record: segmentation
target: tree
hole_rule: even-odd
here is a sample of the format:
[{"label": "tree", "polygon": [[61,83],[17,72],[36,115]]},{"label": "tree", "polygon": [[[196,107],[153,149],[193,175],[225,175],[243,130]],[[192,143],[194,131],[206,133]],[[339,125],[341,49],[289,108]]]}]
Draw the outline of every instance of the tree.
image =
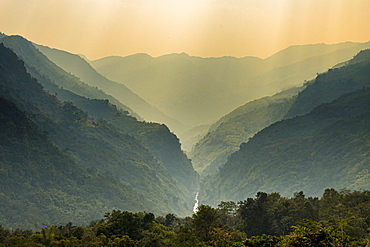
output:
[{"label": "tree", "polygon": [[[125,235],[129,236],[132,240],[137,240],[141,238],[143,229],[143,220],[136,214],[126,211],[122,212],[119,210],[113,210],[112,213],[108,213],[105,215],[106,219],[106,222],[100,225],[97,231],[97,235],[103,234],[108,237],[116,236],[120,238]],[[149,215],[146,220],[149,222],[152,217]]]},{"label": "tree", "polygon": [[55,232],[55,226],[49,226],[47,227],[42,227],[41,230],[41,234],[43,238],[43,240],[45,244],[46,246],[47,244],[47,246],[51,244],[51,243],[54,239],[55,235],[54,230]]},{"label": "tree", "polygon": [[220,218],[220,214],[217,209],[211,207],[211,206],[206,205],[202,205],[197,208],[198,209],[197,213],[193,214],[193,219],[192,224],[195,230],[197,235],[201,241],[207,242],[210,240],[211,236],[210,232],[213,228],[217,228],[221,225],[216,221]]},{"label": "tree", "polygon": [[344,233],[343,229],[346,224],[346,221],[324,222],[317,222],[309,220],[305,220],[298,224],[300,225],[294,227],[294,232],[290,235],[284,238],[283,246],[298,247],[304,247],[317,246],[321,247],[332,246],[336,246],[340,247],[349,246],[351,241],[350,237]]},{"label": "tree", "polygon": [[241,229],[249,236],[253,236],[265,234],[271,234],[271,223],[272,217],[269,213],[268,208],[268,197],[267,193],[262,192],[258,192],[255,199],[249,198],[245,201],[239,203],[239,210],[238,212],[242,221]]}]

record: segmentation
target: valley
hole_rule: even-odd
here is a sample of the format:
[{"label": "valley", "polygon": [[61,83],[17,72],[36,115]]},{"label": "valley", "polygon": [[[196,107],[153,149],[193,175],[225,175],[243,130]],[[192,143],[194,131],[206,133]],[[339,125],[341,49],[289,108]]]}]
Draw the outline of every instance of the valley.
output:
[{"label": "valley", "polygon": [[[370,62],[369,43],[343,43],[335,45],[307,45],[290,47],[264,59],[252,57],[240,58],[227,57],[215,58],[192,57],[186,54],[172,54],[155,58],[142,54],[125,57],[109,57],[91,62],[75,54],[35,44],[20,36],[8,36],[3,34],[0,38],[1,47],[0,76],[1,121],[3,132],[0,162],[2,197],[7,206],[2,208],[0,219],[6,227],[28,227],[42,219],[47,224],[55,224],[56,219],[83,224],[98,218],[105,212],[118,209],[132,212],[147,211],[163,216],[170,213],[182,218],[197,213],[197,208],[204,204],[215,207],[222,202],[241,202],[261,192],[277,193],[286,198],[301,190],[309,197],[318,197],[328,188],[356,190],[369,190],[369,108]],[[52,215],[52,210],[63,213]],[[21,180],[16,187],[9,186]]]}]

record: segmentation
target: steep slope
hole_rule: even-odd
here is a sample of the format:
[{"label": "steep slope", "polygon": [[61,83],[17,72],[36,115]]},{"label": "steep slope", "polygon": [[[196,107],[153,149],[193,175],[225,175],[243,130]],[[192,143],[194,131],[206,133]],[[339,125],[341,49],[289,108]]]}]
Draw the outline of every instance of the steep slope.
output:
[{"label": "steep slope", "polygon": [[181,134],[179,137],[181,140],[183,150],[188,153],[189,152],[191,152],[192,148],[207,134],[209,129],[212,125],[210,124],[206,124],[208,125],[204,125],[196,126]]},{"label": "steep slope", "polygon": [[[39,129],[32,120],[9,99],[14,99],[23,108],[30,112],[46,115],[48,113],[39,111],[43,104],[45,108],[47,101],[51,109],[61,112],[63,108],[55,98],[49,96],[41,90],[41,86],[27,75],[21,61],[9,50],[0,44],[0,111],[0,208],[0,221],[3,226],[28,228],[33,227],[35,222],[46,224],[54,224],[72,221],[78,224],[85,224],[103,215],[105,211],[117,208],[129,210],[140,210],[145,209],[144,205],[149,202],[146,198],[142,198],[129,187],[122,184],[115,177],[97,174],[93,169],[89,169],[75,162],[70,155],[62,151],[50,141],[48,133]],[[40,96],[37,104],[31,103],[30,96]],[[33,115],[32,118],[42,118]],[[47,117],[43,119],[52,120]]]},{"label": "steep slope", "polygon": [[147,210],[163,214],[170,212],[183,215],[191,211],[191,198],[178,186],[177,182],[163,165],[139,140],[112,126],[103,121],[98,121],[88,118],[87,114],[69,102],[61,102],[55,96],[43,91],[42,86],[26,72],[22,61],[17,58],[15,54],[2,47],[6,54],[2,58],[1,68],[3,68],[0,95],[15,102],[20,109],[26,112],[40,129],[49,133],[50,140],[63,151],[67,153],[78,163],[86,167],[90,167],[102,173],[108,173],[112,174],[125,184],[133,189],[148,207]]},{"label": "steep slope", "polygon": [[131,107],[148,122],[153,122],[164,123],[170,127],[173,131],[178,132],[184,131],[186,127],[176,120],[166,115],[148,103],[133,92],[123,84],[117,83],[106,78],[97,72],[94,68],[78,55],[76,55],[63,51],[39,45],[34,46],[39,50],[57,65],[66,71],[76,76],[89,85],[96,87],[111,95],[117,99],[123,104]]},{"label": "steep slope", "polygon": [[90,62],[95,69],[108,78],[124,84],[152,104],[157,106],[164,112],[189,125],[195,126],[212,123],[236,108],[252,100],[277,93],[293,86],[301,85],[303,81],[314,78],[317,73],[322,73],[334,65],[352,58],[358,52],[365,47],[370,47],[370,43],[361,44],[349,42],[335,45],[329,45],[321,44],[290,47],[266,59],[261,59],[253,57],[237,58],[230,57],[214,58],[206,58],[192,57],[185,54],[174,54],[153,58],[144,54],[139,54],[126,57],[109,57]]},{"label": "steep slope", "polygon": [[[310,80],[315,78],[317,74],[325,72],[339,62],[346,61],[353,58],[355,54],[364,49],[370,48],[370,42],[360,44],[348,42],[334,45],[316,44],[317,45],[294,46],[290,47],[266,59],[266,67],[271,67],[274,69],[270,69],[266,72],[254,78],[254,80],[262,84],[266,84],[270,90],[277,90],[282,84],[286,87],[290,87],[298,85],[297,82],[301,83],[304,80]],[[298,58],[306,56],[300,56],[300,53],[306,54],[307,58],[294,63],[291,61],[296,61]],[[274,68],[279,61],[284,62],[285,65]],[[297,57],[293,57],[295,53]],[[321,52],[323,54],[317,54]]]},{"label": "steep slope", "polygon": [[[62,70],[50,61],[32,45],[29,41],[17,36],[11,37],[10,35],[8,43],[17,50],[22,57],[26,57],[30,59],[28,62],[35,66],[28,65],[33,74],[46,89],[56,95],[62,100],[71,102],[85,111],[94,119],[102,119],[119,129],[141,141],[141,145],[145,146],[145,148],[161,162],[178,186],[176,187],[182,191],[177,193],[190,206],[193,202],[193,194],[198,186],[198,176],[194,170],[191,163],[181,149],[179,141],[174,134],[171,133],[166,126],[153,123],[139,122],[128,116],[127,110],[123,111],[110,104],[107,100],[91,100],[73,93],[65,89],[63,85],[67,84],[63,80],[59,80],[59,74],[63,75],[62,79],[69,78],[72,76]],[[91,88],[79,81],[73,76],[75,85]],[[92,77],[95,75],[90,69],[91,67],[87,66],[86,73]],[[62,57],[67,58],[75,59],[75,55],[68,54]],[[77,59],[77,63],[83,67],[86,63]],[[44,72],[49,74],[48,78],[42,75]],[[49,71],[44,71],[46,65]],[[60,73],[55,75],[56,72]]]},{"label": "steep slope", "polygon": [[[130,112],[134,117],[141,118],[134,113],[131,109],[121,103],[113,97],[96,88],[83,83],[76,77],[66,72],[48,59],[34,47],[32,43],[20,36],[4,36],[0,41],[2,43],[7,47],[12,49],[25,63],[25,65],[29,73],[41,83],[45,80],[50,80],[60,87],[68,90],[77,94],[88,98],[103,99],[107,99],[121,109]],[[43,85],[50,93],[55,94],[54,87],[49,88]]]},{"label": "steep slope", "polygon": [[332,44],[330,45],[322,43],[315,44],[301,45],[294,45],[280,51],[267,58],[266,59],[267,63],[272,67],[280,64],[284,64],[284,66],[294,64],[300,61],[306,60],[307,58],[325,55],[326,54],[331,54],[337,51],[343,51],[347,49],[352,49],[356,50],[358,45],[362,46],[363,45],[367,46],[368,44],[364,43],[344,42],[345,43]]},{"label": "steep slope", "polygon": [[[358,83],[363,85],[361,90],[345,94],[331,103],[322,104],[308,114],[278,122],[266,128],[258,133],[246,143],[242,144],[239,150],[230,156],[227,162],[220,168],[219,172],[204,182],[200,196],[201,202],[214,204],[222,200],[242,200],[253,195],[258,191],[278,192],[285,196],[290,195],[294,192],[302,190],[308,195],[316,196],[322,193],[323,189],[330,187],[338,189],[344,188],[353,189],[369,189],[370,133],[370,88],[370,80],[363,79],[370,70],[370,59],[359,63],[330,71],[323,75],[319,76],[310,86],[316,85],[318,91],[324,91],[326,85],[338,84],[337,87],[341,90],[342,78],[350,79],[350,84],[354,87],[346,87],[350,91],[356,90]],[[320,77],[326,79],[324,84]],[[310,89],[307,87],[301,94]]]},{"label": "steep slope", "polygon": [[[370,72],[365,61],[369,60],[370,54],[370,50],[364,50],[357,55],[350,61],[349,61],[347,66],[339,68],[331,69],[329,73],[320,74],[313,82],[308,85],[306,89],[299,94],[296,101],[287,115],[286,118],[288,118],[305,114],[311,111],[315,107],[321,104],[330,102],[340,96],[341,94],[355,90],[369,85],[369,80]],[[359,64],[360,62],[364,63]]]},{"label": "steep slope", "polygon": [[292,105],[296,95],[304,88],[293,88],[270,97],[266,97],[247,103],[221,118],[220,120],[210,127],[209,132],[197,143],[189,154],[189,156],[192,160],[194,168],[204,177],[217,171],[220,166],[226,162],[228,156],[238,150],[241,143],[246,141],[259,131],[273,123],[281,120],[286,114]]},{"label": "steep slope", "polygon": [[[190,160],[187,157],[181,150],[179,139],[172,133],[169,130],[166,126],[162,124],[139,122],[132,118],[118,111],[115,106],[110,104],[107,100],[89,100],[85,98],[81,98],[79,99],[75,99],[75,104],[83,109],[87,109],[88,113],[96,119],[102,119],[113,125],[115,127],[122,130],[140,140],[149,150],[164,166],[168,171],[176,182],[177,187],[179,187],[184,195],[189,199],[187,203],[191,203],[193,200],[192,194],[198,189],[198,175],[194,170]],[[67,99],[69,92],[61,92],[57,95],[63,95]]]},{"label": "steep slope", "polygon": [[0,220],[3,226],[17,228],[32,228],[36,222],[47,224],[54,224],[72,221],[76,224],[85,224],[103,215],[105,211],[119,207],[129,210],[145,209],[145,199],[140,198],[129,186],[125,186],[112,176],[100,175],[91,170],[87,170],[74,162],[72,158],[52,144],[45,133],[39,130],[29,118],[12,102],[0,97],[0,126],[1,130],[0,137],[0,148],[1,152],[0,161]]}]

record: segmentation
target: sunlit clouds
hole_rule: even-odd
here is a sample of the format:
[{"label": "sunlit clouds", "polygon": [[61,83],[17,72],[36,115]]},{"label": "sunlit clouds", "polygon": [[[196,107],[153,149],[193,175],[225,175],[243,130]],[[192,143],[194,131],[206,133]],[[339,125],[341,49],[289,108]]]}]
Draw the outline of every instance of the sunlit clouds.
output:
[{"label": "sunlit clouds", "polygon": [[314,43],[335,43],[347,41],[364,42],[370,40],[369,26],[370,22],[370,1],[365,0],[223,0],[79,0],[0,0],[0,31],[9,35],[19,34],[35,42],[75,53],[82,53],[91,59],[112,55],[124,56],[137,53],[147,53],[153,56],[159,56],[164,54],[185,52],[191,55],[204,57],[219,56],[251,56],[265,57],[290,45]]}]

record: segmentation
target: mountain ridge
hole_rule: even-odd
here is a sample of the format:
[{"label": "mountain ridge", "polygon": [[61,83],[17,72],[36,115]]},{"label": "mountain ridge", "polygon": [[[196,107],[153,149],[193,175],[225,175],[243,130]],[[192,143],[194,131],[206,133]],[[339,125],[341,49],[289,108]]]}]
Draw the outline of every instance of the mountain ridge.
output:
[{"label": "mountain ridge", "polygon": [[[127,57],[114,57],[111,62],[109,57],[96,60],[90,62],[95,69],[103,75],[110,79],[124,84],[149,102],[180,121],[191,126],[207,124],[217,121],[221,117],[236,108],[254,99],[272,95],[288,88],[301,85],[306,80],[314,78],[317,73],[321,73],[338,63],[351,59],[364,46],[370,47],[370,43],[359,44],[347,42],[334,45],[313,45],[290,47],[266,59],[261,59],[253,57],[236,58],[232,57],[210,58],[193,57],[188,55],[171,54],[154,58],[146,55],[141,59],[142,55],[131,55]],[[301,47],[305,52],[295,52],[300,56],[292,56],[290,50],[296,50]],[[312,48],[318,50],[317,52],[312,52]]]},{"label": "mountain ridge", "polygon": [[[331,102],[323,102],[306,114],[281,120],[260,131],[246,143],[242,143],[239,150],[232,154],[214,175],[205,178],[201,187],[200,198],[201,202],[213,205],[220,201],[232,200],[237,201],[253,195],[258,191],[278,192],[285,196],[302,189],[308,196],[315,196],[321,193],[323,189],[330,187],[340,189],[368,189],[369,170],[368,164],[370,152],[367,138],[370,134],[368,124],[370,120],[370,91],[368,78],[370,65],[370,58],[369,60],[329,71],[319,76],[306,87],[300,94],[304,94],[305,90],[310,91],[315,84],[318,92],[330,92],[323,86],[327,85],[341,87],[341,78],[347,74],[347,79],[352,78],[352,87],[347,87],[347,91],[342,90],[338,97]],[[367,53],[370,51],[363,51],[360,53]],[[323,78],[326,78],[325,85]]]},{"label": "mountain ridge", "polygon": [[59,66],[68,72],[73,74],[81,79],[85,83],[103,90],[117,99],[123,104],[127,105],[133,109],[148,122],[154,122],[165,123],[172,129],[177,132],[183,131],[186,128],[176,120],[166,115],[156,108],[151,105],[124,85],[107,79],[96,71],[92,66],[78,55],[45,46],[34,44],[42,53]]},{"label": "mountain ridge", "polygon": [[[133,189],[137,195],[141,195],[154,211],[164,214],[172,211],[180,215],[191,211],[193,198],[191,187],[185,189],[186,185],[170,174],[168,170],[160,160],[164,158],[154,156],[149,149],[143,142],[125,131],[114,127],[103,121],[89,118],[87,113],[82,111],[70,102],[64,102],[58,99],[58,94],[51,93],[44,89],[35,79],[31,79],[30,74],[26,74],[24,67],[13,73],[14,84],[3,84],[1,92],[8,95],[10,92],[11,99],[29,115],[41,129],[48,132],[53,143],[73,158],[75,162],[103,173],[108,172],[118,177],[123,185]],[[178,141],[169,131],[166,127],[160,125],[141,122],[137,123],[152,128],[153,138],[156,134],[163,138],[172,138],[173,150],[181,154]],[[39,75],[41,80],[52,89],[56,89],[56,85],[47,78]],[[122,119],[136,124],[136,119],[120,112]],[[178,164],[178,167],[187,167],[192,169],[190,162],[184,156],[182,159],[188,163]],[[74,94],[74,99],[83,100],[90,104],[94,101]],[[58,87],[56,92],[73,95],[73,93]],[[109,100],[96,100],[101,106],[109,104]],[[34,74],[38,73],[36,68],[30,67]],[[27,79],[23,80],[14,80],[21,76]],[[195,174],[188,174],[192,177],[196,180]],[[142,134],[148,133],[143,127]],[[14,89],[15,85],[20,85],[18,89]],[[158,206],[165,201],[165,206]],[[155,197],[149,196],[155,192]],[[114,113],[119,113],[112,108]],[[134,211],[134,206],[129,208]],[[6,79],[1,83],[7,83]],[[159,133],[165,133],[167,137]],[[22,66],[27,64],[22,62]],[[177,146],[173,144],[177,141]],[[31,90],[27,90],[29,86]]]}]

